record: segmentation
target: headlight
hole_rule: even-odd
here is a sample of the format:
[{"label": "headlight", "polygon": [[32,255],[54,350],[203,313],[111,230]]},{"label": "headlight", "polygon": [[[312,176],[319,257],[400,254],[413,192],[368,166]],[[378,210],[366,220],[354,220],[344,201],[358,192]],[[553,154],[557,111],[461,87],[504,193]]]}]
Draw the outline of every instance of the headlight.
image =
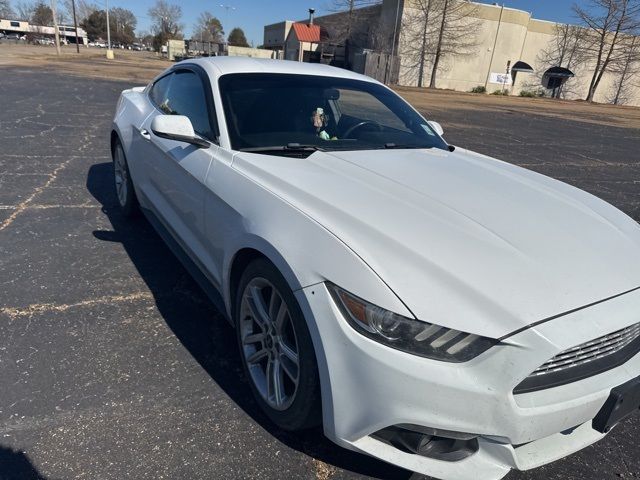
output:
[{"label": "headlight", "polygon": [[442,361],[459,363],[468,361],[476,357],[499,342],[496,340],[443,327],[433,324],[404,317],[367,302],[332,284],[326,284],[335,302],[350,325],[361,334],[378,342],[393,348],[417,355]]}]

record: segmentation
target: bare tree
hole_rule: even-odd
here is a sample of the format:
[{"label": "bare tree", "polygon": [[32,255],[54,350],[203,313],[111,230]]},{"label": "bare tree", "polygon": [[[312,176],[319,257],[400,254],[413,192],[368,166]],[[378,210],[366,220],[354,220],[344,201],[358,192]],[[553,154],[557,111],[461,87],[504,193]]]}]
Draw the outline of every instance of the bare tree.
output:
[{"label": "bare tree", "polygon": [[640,80],[640,37],[633,37],[630,42],[626,51],[621,60],[612,66],[611,72],[617,76],[616,82],[609,96],[608,100],[615,105],[624,104],[630,100],[635,83]]},{"label": "bare tree", "polygon": [[[99,10],[99,7],[95,3],[91,3],[86,0],[76,0],[75,5],[78,22],[80,23],[85,20],[94,12]],[[64,4],[67,12],[72,12],[73,9],[72,4],[73,0],[65,0]]]},{"label": "bare tree", "polygon": [[434,41],[432,33],[437,30],[438,24],[436,11],[438,0],[415,0],[410,8],[404,12],[402,23],[403,38],[401,56],[404,62],[408,64],[408,70],[417,72],[417,77],[416,82],[418,87],[424,86],[424,78],[426,69],[431,63],[434,50]]},{"label": "bare tree", "polygon": [[436,88],[437,73],[442,59],[468,55],[474,52],[477,45],[477,36],[473,33],[478,30],[479,20],[476,16],[477,12],[477,6],[471,2],[459,0],[441,0],[436,6],[436,12],[439,19],[439,24],[429,87]]},{"label": "bare tree", "polygon": [[70,19],[67,13],[64,8],[62,8],[58,5],[56,8],[56,18],[58,25],[63,24],[69,23]]},{"label": "bare tree", "polygon": [[182,16],[182,11],[180,6],[168,3],[164,0],[157,0],[155,5],[148,10],[148,15],[153,21],[152,29],[154,33],[153,47],[155,51],[160,51],[162,46],[170,39],[177,39],[182,38],[183,25],[179,22]]},{"label": "bare tree", "polygon": [[16,8],[17,18],[24,21],[30,21],[35,11],[36,7],[36,3],[33,1],[23,0],[25,1],[20,1],[16,4]]},{"label": "bare tree", "polygon": [[[563,24],[556,24],[554,38],[538,55],[537,59],[539,75],[537,80],[540,80],[544,71],[551,67],[563,67],[577,74],[584,64],[588,59],[587,52],[593,48],[593,36],[589,34],[588,30],[582,27],[578,26]],[[563,86],[554,90],[552,97],[557,98],[566,98],[568,94],[577,94],[573,88],[575,82],[570,78]]]},{"label": "bare tree", "polygon": [[604,75],[615,62],[622,56],[627,45],[624,41],[640,29],[640,0],[588,0],[585,7],[574,4],[573,8],[575,13],[594,38],[594,47],[588,51],[594,64],[594,69],[586,100],[593,101],[595,94]]},{"label": "bare tree", "polygon": [[370,23],[368,33],[367,46],[373,50],[383,53],[390,54],[392,53],[393,41],[393,34],[394,34],[392,26],[382,18],[379,18]]},{"label": "bare tree", "polygon": [[7,19],[13,19],[15,15],[15,14],[11,6],[10,0],[0,0],[0,18]]},{"label": "bare tree", "polygon": [[179,5],[170,4],[164,0],[157,0],[154,6],[148,10],[148,14],[154,23],[152,27],[155,33],[162,33],[171,38],[176,38],[181,34],[183,27],[180,21],[182,15],[182,11]]},{"label": "bare tree", "polygon": [[224,31],[220,20],[211,13],[207,11],[203,11],[200,15],[193,29],[193,37],[205,42],[224,43]]},{"label": "bare tree", "polygon": [[328,11],[342,14],[334,19],[332,23],[334,31],[331,37],[339,43],[344,43],[348,41],[352,41],[352,35],[357,26],[370,19],[370,9],[365,8],[380,5],[383,0],[333,0]]}]

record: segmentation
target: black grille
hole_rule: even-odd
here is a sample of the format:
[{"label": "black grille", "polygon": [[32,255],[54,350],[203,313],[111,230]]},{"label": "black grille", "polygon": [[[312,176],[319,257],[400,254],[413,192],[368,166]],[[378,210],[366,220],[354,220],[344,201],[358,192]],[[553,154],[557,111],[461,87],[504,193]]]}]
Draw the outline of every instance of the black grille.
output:
[{"label": "black grille", "polygon": [[616,367],[626,362],[640,351],[640,322],[625,328],[563,351],[539,367],[514,389],[514,393],[524,393],[558,386],[586,378]]}]

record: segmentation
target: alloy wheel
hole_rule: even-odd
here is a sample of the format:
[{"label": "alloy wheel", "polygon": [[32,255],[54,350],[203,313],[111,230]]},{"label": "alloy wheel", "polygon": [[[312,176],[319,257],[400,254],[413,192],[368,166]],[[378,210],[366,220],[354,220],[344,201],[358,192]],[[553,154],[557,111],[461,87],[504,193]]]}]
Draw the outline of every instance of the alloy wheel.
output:
[{"label": "alloy wheel", "polygon": [[243,292],[240,309],[240,330],[243,358],[247,365],[251,380],[264,401],[272,408],[280,411],[285,410],[294,402],[300,378],[300,364],[297,338],[288,307],[281,295],[272,283],[263,278],[254,278],[247,285]]},{"label": "alloy wheel", "polygon": [[119,144],[114,151],[114,175],[116,191],[120,205],[124,207],[127,201],[127,190],[128,170],[122,148]]}]

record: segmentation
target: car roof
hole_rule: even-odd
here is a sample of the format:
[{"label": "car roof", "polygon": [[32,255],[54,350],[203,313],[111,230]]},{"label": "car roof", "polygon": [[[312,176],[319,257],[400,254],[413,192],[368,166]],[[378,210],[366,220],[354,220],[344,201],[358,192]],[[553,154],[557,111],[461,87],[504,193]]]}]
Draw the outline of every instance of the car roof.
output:
[{"label": "car roof", "polygon": [[376,83],[380,83],[370,77],[355,73],[351,71],[319,63],[309,63],[286,60],[262,59],[246,57],[221,56],[189,59],[177,63],[173,68],[178,68],[182,64],[197,64],[204,68],[214,80],[223,75],[234,73],[275,73],[323,76],[354,79]]}]

